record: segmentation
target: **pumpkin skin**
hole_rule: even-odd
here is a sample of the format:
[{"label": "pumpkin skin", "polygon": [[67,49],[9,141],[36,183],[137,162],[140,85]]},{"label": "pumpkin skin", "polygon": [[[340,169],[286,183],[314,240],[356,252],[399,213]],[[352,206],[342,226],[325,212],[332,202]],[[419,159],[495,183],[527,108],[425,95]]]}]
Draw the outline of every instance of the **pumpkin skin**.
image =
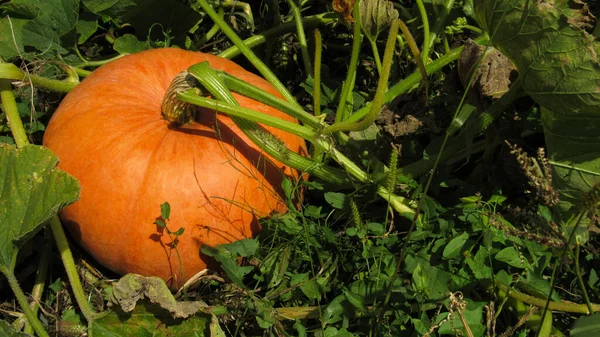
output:
[{"label": "pumpkin skin", "polygon": [[[269,83],[228,60],[212,55],[164,47],[123,57],[97,69],[66,96],[52,117],[45,133],[44,142],[60,159],[59,167],[77,178],[81,185],[81,199],[60,212],[63,223],[77,242],[105,267],[119,274],[133,273],[164,278],[173,287],[178,287],[196,273],[206,268],[211,260],[199,253],[202,245],[212,246],[252,237],[259,231],[258,218],[276,212],[286,212],[280,187],[284,175],[297,180],[298,173],[262,153],[228,117],[207,109],[199,111],[195,123],[176,127],[171,125],[161,116],[161,102],[172,80],[178,73],[199,62],[207,61],[214,67],[281,97]],[[177,245],[183,263],[184,277],[180,275],[179,260],[168,235],[153,223],[160,215],[160,205],[165,202],[171,205],[171,213],[168,225],[171,230],[186,228]],[[243,96],[234,94],[240,105],[289,121],[296,121],[282,112]],[[302,154],[306,153],[306,145],[302,138],[265,126],[292,150]]]}]

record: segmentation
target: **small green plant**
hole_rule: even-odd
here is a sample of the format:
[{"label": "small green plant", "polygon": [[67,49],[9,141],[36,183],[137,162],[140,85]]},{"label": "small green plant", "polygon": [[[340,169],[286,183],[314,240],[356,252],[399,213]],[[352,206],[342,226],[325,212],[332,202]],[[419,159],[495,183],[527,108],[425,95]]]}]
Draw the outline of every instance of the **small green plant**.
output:
[{"label": "small green plant", "polygon": [[[168,226],[171,211],[170,204],[166,202],[160,205],[161,213],[160,217],[157,218],[154,223],[157,227],[157,237],[153,238],[161,243],[165,249],[170,249],[167,252],[170,258],[170,250],[174,250],[176,252],[179,264],[179,271],[182,278],[184,278],[184,268],[179,250],[177,248],[179,241],[179,237],[184,234],[185,228],[182,227],[175,231],[172,231]],[[162,240],[162,236],[164,232],[168,235],[170,242],[164,243]]]}]

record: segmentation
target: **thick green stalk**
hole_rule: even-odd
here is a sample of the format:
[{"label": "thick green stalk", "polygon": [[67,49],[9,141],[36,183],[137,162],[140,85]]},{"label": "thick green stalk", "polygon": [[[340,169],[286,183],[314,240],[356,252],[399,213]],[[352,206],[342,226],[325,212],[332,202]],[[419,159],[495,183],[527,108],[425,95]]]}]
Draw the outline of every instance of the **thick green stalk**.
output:
[{"label": "thick green stalk", "polygon": [[[46,227],[44,230],[44,237],[42,250],[34,284],[31,295],[33,299],[30,305],[35,316],[39,310],[39,304],[44,290],[50,263],[52,240],[50,229]],[[30,323],[25,326],[24,333],[33,334],[33,327]]]},{"label": "thick green stalk", "polygon": [[81,58],[84,62],[81,63],[74,66],[76,68],[97,67],[101,66],[108,63],[128,55],[129,54],[120,54],[118,55],[108,59],[91,61],[85,60],[82,56]]},{"label": "thick green stalk", "polygon": [[317,133],[311,129],[300,125],[296,123],[290,122],[250,109],[230,104],[224,102],[195,95],[195,93],[187,91],[189,92],[182,92],[177,96],[181,101],[217,111],[232,116],[274,127],[289,133],[294,134],[310,141],[316,139]]},{"label": "thick green stalk", "polygon": [[[296,26],[296,21],[292,22],[288,22],[260,33],[244,40],[243,44],[249,48],[252,48],[258,45],[265,43],[268,39],[276,37],[289,32],[293,31]],[[325,25],[335,22],[337,19],[333,17],[326,17],[326,14],[320,14],[318,15],[306,17],[301,20],[304,27],[309,28]],[[220,53],[218,56],[230,59],[238,56],[241,52],[237,46],[233,46]]]},{"label": "thick green stalk", "polygon": [[354,86],[357,67],[360,50],[360,48],[362,41],[361,27],[360,14],[358,9],[359,7],[359,1],[356,1],[354,9],[354,17],[355,19],[353,31],[353,41],[350,62],[348,66],[348,72],[346,79],[343,83],[340,99],[335,117],[335,123],[339,123],[343,121],[348,117],[349,113],[347,104],[349,95],[351,95],[351,90]]},{"label": "thick green stalk", "polygon": [[421,54],[411,33],[407,26],[406,26],[402,20],[399,20],[399,25],[400,29],[405,37],[410,50],[414,57],[416,64],[417,62],[418,69],[421,74],[421,81],[423,84],[426,97],[428,93],[428,82],[429,82],[426,69],[425,64],[421,56]]},{"label": "thick green stalk", "polygon": [[384,96],[387,90],[387,84],[389,79],[389,75],[391,71],[391,66],[395,47],[396,37],[399,27],[399,20],[394,20],[390,28],[384,56],[382,73],[380,75],[377,90],[368,114],[364,119],[358,122],[353,122],[343,121],[324,128],[323,133],[332,133],[340,131],[358,131],[363,130],[370,126],[376,119],[379,114],[384,102]]},{"label": "thick green stalk", "polygon": [[[231,116],[231,118],[250,139],[253,142],[269,155],[288,166],[317,176],[327,181],[337,184],[344,184],[348,183],[347,177],[345,172],[313,161],[300,155],[293,151],[289,150],[285,144],[268,132],[259,126],[256,122],[240,118],[240,117]],[[190,74],[194,76],[203,87],[215,98],[237,107],[240,106],[224,83],[213,69],[206,63],[200,63],[189,68]],[[167,103],[166,107],[163,103],[163,113],[169,120],[177,122],[181,119],[177,115],[179,110],[186,114],[187,107],[181,109],[178,104]],[[164,111],[169,109],[169,104],[175,107],[174,111],[167,113]],[[185,97],[182,90],[177,96]]]},{"label": "thick green stalk", "polygon": [[56,216],[50,220],[50,224],[58,249],[60,255],[72,289],[73,293],[81,311],[86,320],[90,323],[95,319],[96,315],[92,310],[89,305],[78,274],[74,259],[61,223],[58,217]]},{"label": "thick green stalk", "polygon": [[3,271],[11,288],[25,315],[38,336],[43,337],[49,337],[42,324],[33,311],[28,302],[26,297],[21,288],[17,279],[12,271]]},{"label": "thick green stalk", "polygon": [[313,76],[311,61],[308,50],[308,46],[302,21],[302,17],[301,13],[300,8],[295,2],[297,0],[287,0],[292,10],[293,15],[296,26],[298,38],[304,66],[306,74],[311,77]]},{"label": "thick green stalk", "polygon": [[[10,81],[0,79],[0,100],[5,114],[16,145],[21,147],[29,143],[28,137],[19,115],[14,95]],[[0,65],[4,65],[1,62]]]},{"label": "thick green stalk", "polygon": [[61,92],[68,92],[74,88],[77,84],[69,81],[56,80],[50,79],[27,73],[23,71],[13,64],[9,63],[0,63],[0,79],[15,80],[33,84],[36,87]]},{"label": "thick green stalk", "polygon": [[268,67],[253,53],[249,47],[244,44],[243,40],[235,33],[231,27],[225,23],[205,0],[198,0],[198,2],[207,15],[218,25],[226,36],[238,47],[241,52],[263,76],[268,81],[284,96],[284,98],[290,102],[296,102],[293,96]]},{"label": "thick green stalk", "polygon": [[427,13],[422,0],[415,0],[422,20],[424,39],[422,50],[422,54],[421,52],[423,63],[428,64],[429,48],[431,38]]},{"label": "thick green stalk", "polygon": [[[215,33],[216,35],[220,29],[218,25],[215,23],[208,32],[199,39],[193,43],[197,46],[201,46],[207,42],[214,37]],[[219,17],[222,19],[224,16],[224,8],[220,5],[218,12]]]},{"label": "thick green stalk", "polygon": [[[591,308],[591,312],[586,304],[581,304],[565,301],[558,302],[550,301],[548,304],[548,310],[559,311],[568,313],[587,314],[596,312],[600,312],[600,304],[590,304]],[[507,296],[515,299],[527,304],[533,305],[543,309],[546,305],[546,299],[541,299],[515,290],[505,285],[498,281],[496,281],[495,285],[500,291],[500,296]]]},{"label": "thick green stalk", "polygon": [[[390,102],[398,96],[410,92],[421,81],[422,77],[420,71],[416,71],[390,88],[385,94],[383,101],[386,103]],[[457,60],[464,47],[460,47],[456,48],[442,57],[439,58],[430,63],[425,66],[428,75],[437,72],[447,65]],[[347,121],[357,121],[363,118],[369,113],[370,106],[366,106],[354,112],[355,113],[348,117]],[[484,44],[488,42],[488,39],[481,38],[475,41],[480,44]]]},{"label": "thick green stalk", "polygon": [[368,40],[370,44],[375,62],[377,70],[379,75],[381,75],[382,67],[381,60],[377,45],[375,39],[368,38]]},{"label": "thick green stalk", "polygon": [[[334,147],[332,143],[324,137],[317,137],[311,133],[309,140],[329,154],[335,161],[343,167],[345,171],[341,171],[311,160],[291,151],[279,140],[273,139],[272,135],[259,127],[256,123],[258,118],[256,112],[245,114],[245,119],[239,117],[231,116],[232,119],[249,138],[263,150],[277,160],[290,167],[310,173],[324,180],[339,184],[346,183],[346,178],[348,174],[360,181],[366,183],[373,183],[371,177],[352,161]],[[227,102],[225,104],[215,105],[211,107],[227,107],[231,113],[239,105],[215,70],[206,63],[200,63],[189,68],[189,71],[214,98]],[[378,194],[388,201],[402,216],[412,216],[414,212],[407,203],[406,199],[396,195],[381,185],[378,189]],[[176,111],[165,114],[171,116],[171,120],[178,122],[180,121]],[[189,92],[182,91],[177,95],[181,99],[185,99]],[[179,105],[174,105],[185,114],[186,108],[180,109]],[[190,99],[191,104],[195,102]],[[242,110],[238,110],[237,114]]]},{"label": "thick green stalk", "polygon": [[321,79],[321,70],[322,48],[322,40],[320,31],[318,29],[314,31],[315,39],[315,51],[314,72],[313,95],[313,111],[315,116],[319,116],[321,113],[320,109]]},{"label": "thick green stalk", "polygon": [[321,120],[321,119],[305,111],[296,104],[292,104],[272,95],[261,89],[253,85],[221,71],[217,71],[217,73],[220,78],[230,90],[268,105],[277,109],[301,121],[302,123],[315,129],[321,129],[324,125]]}]

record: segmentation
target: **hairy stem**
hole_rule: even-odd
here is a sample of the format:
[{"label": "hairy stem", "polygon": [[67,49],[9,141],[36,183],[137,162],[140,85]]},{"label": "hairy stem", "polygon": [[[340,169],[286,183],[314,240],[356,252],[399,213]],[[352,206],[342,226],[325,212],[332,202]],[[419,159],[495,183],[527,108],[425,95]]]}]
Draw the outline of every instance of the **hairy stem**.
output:
[{"label": "hairy stem", "polygon": [[300,7],[296,4],[295,0],[287,0],[292,10],[293,15],[296,26],[298,38],[304,66],[306,74],[311,77],[313,76],[311,61],[308,50],[308,46],[305,34],[304,27],[302,23],[302,17]]},{"label": "hairy stem", "polygon": [[56,216],[50,220],[50,226],[52,231],[64,266],[75,298],[81,312],[88,323],[92,323],[96,315],[92,310],[87,300],[87,297],[84,291],[78,274],[74,259],[61,223],[58,217]]},{"label": "hairy stem", "polygon": [[347,107],[348,96],[349,96],[354,85],[360,49],[362,41],[361,27],[360,14],[358,9],[359,7],[359,2],[357,1],[354,8],[354,17],[355,19],[353,31],[353,41],[350,62],[348,66],[348,73],[342,87],[340,98],[335,117],[335,123],[339,123],[345,120],[349,114]]},{"label": "hairy stem", "polygon": [[43,337],[49,337],[48,333],[47,333],[42,324],[33,311],[28,302],[27,299],[14,274],[12,271],[3,271],[12,290],[28,321],[31,325],[38,336]]},{"label": "hairy stem", "polygon": [[394,20],[391,26],[387,41],[384,55],[383,68],[379,79],[376,93],[372,103],[371,104],[369,112],[364,119],[358,122],[353,122],[343,121],[324,128],[323,133],[332,133],[340,131],[358,131],[363,130],[370,126],[376,119],[384,103],[384,96],[386,92],[391,68],[393,52],[394,52],[397,32],[399,27],[399,20]]},{"label": "hairy stem", "polygon": [[[502,297],[507,296],[515,299],[527,304],[533,305],[543,309],[546,305],[546,299],[541,299],[515,290],[505,285],[498,281],[496,281],[495,285],[500,291],[499,295]],[[555,311],[584,314],[589,314],[590,310],[586,304],[581,304],[565,301],[558,302],[550,301],[548,304],[548,309]],[[600,312],[600,304],[590,304],[592,311],[590,312]]]},{"label": "hairy stem", "polygon": [[0,98],[2,105],[2,109],[5,114],[11,131],[17,147],[21,147],[29,143],[28,137],[26,133],[21,119],[19,115],[11,83],[7,80],[0,80]]},{"label": "hairy stem", "polygon": [[320,31],[318,29],[314,31],[315,39],[315,49],[314,72],[313,95],[313,111],[315,116],[319,116],[321,113],[320,109],[321,79],[321,69],[322,47],[322,40]]},{"label": "hairy stem", "polygon": [[55,80],[27,73],[23,71],[13,64],[9,63],[0,63],[0,79],[15,80],[33,84],[36,87],[61,92],[69,92],[78,84],[70,81]]},{"label": "hairy stem", "polygon": [[[281,35],[293,31],[296,26],[296,21],[288,22],[260,33],[244,40],[242,43],[250,49],[266,42],[267,40]],[[318,15],[306,17],[302,19],[302,23],[305,28],[309,28],[326,25],[335,22],[337,19],[330,17],[326,17],[326,14],[320,14]],[[218,56],[230,59],[235,57],[241,54],[241,50],[237,46],[233,46],[220,53]]]},{"label": "hairy stem", "polygon": [[266,80],[272,84],[284,97],[287,101],[296,103],[294,97],[267,66],[254,54],[248,46],[246,46],[239,36],[225,23],[205,0],[198,0],[198,2],[207,15],[219,26],[225,35],[230,39]]}]

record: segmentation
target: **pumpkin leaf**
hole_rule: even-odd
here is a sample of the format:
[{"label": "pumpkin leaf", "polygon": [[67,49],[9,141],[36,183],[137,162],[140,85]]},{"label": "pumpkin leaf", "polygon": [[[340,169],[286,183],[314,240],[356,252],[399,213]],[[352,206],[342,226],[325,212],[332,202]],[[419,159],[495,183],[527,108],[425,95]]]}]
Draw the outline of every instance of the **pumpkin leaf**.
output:
[{"label": "pumpkin leaf", "polygon": [[22,244],[40,229],[42,224],[57,214],[61,208],[76,201],[79,196],[79,184],[76,179],[57,168],[58,158],[48,149],[40,146],[30,145],[18,149],[14,146],[6,144],[0,144],[0,197],[0,222],[4,234],[0,236],[0,268],[4,272],[13,271],[18,251]]},{"label": "pumpkin leaf", "polygon": [[[141,40],[152,39],[157,39],[161,40],[165,38],[162,33],[174,37],[174,43],[183,46],[187,32],[201,19],[201,15],[187,6],[175,0],[112,0],[108,1],[102,0],[82,0],[84,6],[93,13],[99,15],[107,15],[120,22],[130,24],[136,28],[136,37]],[[153,26],[163,26],[166,32],[162,32]]]},{"label": "pumpkin leaf", "polygon": [[187,318],[194,315],[199,312],[207,311],[208,307],[203,301],[193,301],[177,302],[168,287],[163,280],[157,277],[146,277],[136,274],[127,274],[120,279],[113,287],[110,297],[110,303],[118,306],[125,314],[133,311],[138,301],[143,300],[161,308],[171,314],[171,318]]},{"label": "pumpkin leaf", "polygon": [[474,0],[476,15],[482,26],[490,35],[493,45],[511,59],[518,69],[523,88],[542,108],[542,118],[549,157],[553,160],[554,172],[554,186],[561,195],[561,210],[565,211],[578,204],[583,194],[600,182],[600,66],[598,58],[600,43],[585,30],[593,18],[585,11],[577,8],[575,2],[543,2],[512,0],[503,1]]},{"label": "pumpkin leaf", "polygon": [[130,54],[139,52],[148,49],[148,43],[139,41],[137,37],[131,34],[126,34],[116,39],[113,45],[114,50],[121,54]]},{"label": "pumpkin leaf", "polygon": [[111,311],[106,315],[92,323],[91,330],[94,336],[107,337],[136,336],[154,336],[158,337],[165,336],[194,336],[198,337],[219,336],[219,333],[212,333],[214,328],[210,326],[211,322],[211,316],[204,314],[198,314],[185,319],[174,319],[169,312],[162,310],[157,310],[156,307],[146,302],[141,302],[131,313],[125,313],[119,310]]},{"label": "pumpkin leaf", "polygon": [[[18,0],[3,4],[0,8],[5,16],[15,17],[19,18],[15,25],[15,19],[11,19],[13,23],[11,28],[10,22],[3,22],[1,31],[11,32],[0,39],[0,54],[7,58],[18,56],[18,51],[22,51],[27,47],[31,47],[42,53],[36,53],[36,57],[53,57],[57,54],[64,54],[68,51],[63,46],[75,45],[76,39],[75,29],[79,15],[79,0],[47,0],[43,1],[25,0]],[[13,32],[16,38],[12,40]]]}]

